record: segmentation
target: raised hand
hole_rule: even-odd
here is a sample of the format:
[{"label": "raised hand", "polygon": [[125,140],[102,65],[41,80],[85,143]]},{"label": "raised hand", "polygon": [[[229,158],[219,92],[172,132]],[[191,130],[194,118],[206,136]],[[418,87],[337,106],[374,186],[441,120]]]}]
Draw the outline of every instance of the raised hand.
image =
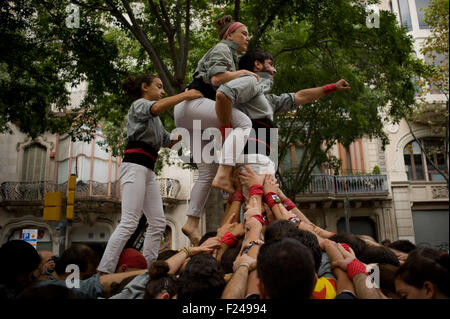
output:
[{"label": "raised hand", "polygon": [[246,171],[241,171],[239,175],[244,185],[245,185],[249,188],[253,185],[257,184],[258,185],[263,185],[264,183],[265,175],[261,175],[261,176],[255,173],[248,165],[244,165]]},{"label": "raised hand", "polygon": [[351,89],[351,88],[348,82],[343,79],[340,80],[335,83],[336,85],[336,90],[339,91]]}]

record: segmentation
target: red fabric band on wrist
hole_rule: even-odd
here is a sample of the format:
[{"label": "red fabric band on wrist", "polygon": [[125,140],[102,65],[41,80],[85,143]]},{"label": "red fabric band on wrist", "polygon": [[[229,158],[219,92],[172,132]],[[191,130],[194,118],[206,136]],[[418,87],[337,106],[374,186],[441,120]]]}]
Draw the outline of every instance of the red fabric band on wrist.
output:
[{"label": "red fabric band on wrist", "polygon": [[332,83],[334,84],[329,84],[325,85],[322,87],[324,91],[324,94],[328,94],[336,91],[337,87],[336,89],[336,84]]},{"label": "red fabric band on wrist", "polygon": [[258,195],[262,197],[264,193],[264,187],[261,185],[255,184],[250,187],[250,189],[249,196]]},{"label": "red fabric band on wrist", "polygon": [[243,190],[237,190],[233,193],[232,197],[232,201],[238,201],[242,203],[244,201],[244,197],[242,191]]},{"label": "red fabric band on wrist", "polygon": [[256,214],[254,215],[249,218],[254,218],[258,220],[262,225],[266,225],[268,224],[268,220],[261,215]]},{"label": "red fabric band on wrist", "polygon": [[367,273],[365,265],[355,258],[354,260],[347,265],[347,273],[350,279],[351,280],[352,280],[354,276],[358,274],[363,273],[367,275],[369,273]]},{"label": "red fabric band on wrist", "polygon": [[345,243],[339,243],[346,251],[351,252],[350,249],[349,245]]},{"label": "red fabric band on wrist", "polygon": [[220,243],[224,243],[228,246],[230,247],[234,247],[237,244],[238,240],[235,235],[234,235],[230,232],[226,232],[223,236],[220,241]]},{"label": "red fabric band on wrist", "polygon": [[289,211],[296,207],[296,206],[289,198],[285,198],[282,202],[285,208]]},{"label": "red fabric band on wrist", "polygon": [[270,208],[271,208],[277,204],[273,198],[272,199],[272,195],[276,195],[276,193],[272,192],[270,192],[265,195],[264,196],[264,200]]},{"label": "red fabric band on wrist", "polygon": [[230,193],[228,197],[227,203],[230,204],[231,204],[233,200],[233,195],[235,195]]}]

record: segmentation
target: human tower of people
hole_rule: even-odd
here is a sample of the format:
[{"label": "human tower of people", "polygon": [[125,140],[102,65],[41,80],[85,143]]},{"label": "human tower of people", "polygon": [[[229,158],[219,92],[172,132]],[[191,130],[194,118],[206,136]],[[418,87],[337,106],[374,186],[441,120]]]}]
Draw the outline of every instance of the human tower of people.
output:
[{"label": "human tower of people", "polygon": [[[1,257],[11,259],[20,251],[23,265],[17,268],[17,276],[4,276],[1,270],[0,296],[7,298],[40,298],[47,296],[70,298],[155,299],[177,298],[183,300],[221,298],[273,299],[440,298],[449,298],[448,253],[429,248],[422,248],[400,241],[385,246],[368,237],[342,233],[334,234],[313,224],[281,190],[274,175],[276,169],[271,157],[274,151],[269,138],[275,128],[273,120],[274,113],[301,112],[300,105],[313,102],[327,94],[351,89],[344,79],[322,86],[279,95],[270,94],[276,72],[273,56],[262,50],[246,51],[250,39],[247,27],[225,15],[216,22],[220,41],[200,59],[192,81],[183,93],[164,98],[163,82],[157,77],[147,74],[125,79],[122,86],[127,95],[134,100],[127,115],[127,143],[119,173],[122,195],[121,220],[109,240],[100,262],[96,261],[89,247],[77,245],[71,247],[55,261],[37,253],[28,243],[12,241],[0,247]],[[160,148],[174,146],[180,139],[171,140],[158,115],[174,107],[175,125],[190,132],[188,143],[199,174],[192,191],[183,232],[192,244],[179,251],[166,251],[159,254],[160,240],[166,225],[161,195],[153,170]],[[220,227],[215,232],[202,235],[199,228],[200,218],[212,186],[227,192],[229,199]],[[205,162],[202,150],[211,141],[194,139],[210,128],[220,130],[223,145],[220,160]],[[142,254],[132,249],[123,249],[137,227],[143,211],[148,222]],[[65,266],[73,263],[83,264],[79,288],[69,290]],[[380,276],[373,279],[371,269],[376,269]],[[241,205],[245,213],[241,216]]]}]

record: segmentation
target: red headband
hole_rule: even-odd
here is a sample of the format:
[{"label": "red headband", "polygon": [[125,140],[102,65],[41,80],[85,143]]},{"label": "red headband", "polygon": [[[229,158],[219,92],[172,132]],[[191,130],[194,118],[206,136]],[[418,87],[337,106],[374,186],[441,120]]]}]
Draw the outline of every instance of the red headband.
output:
[{"label": "red headband", "polygon": [[228,35],[235,31],[238,28],[244,25],[245,24],[243,24],[239,22],[235,22],[230,25],[222,38],[222,39],[226,39]]}]

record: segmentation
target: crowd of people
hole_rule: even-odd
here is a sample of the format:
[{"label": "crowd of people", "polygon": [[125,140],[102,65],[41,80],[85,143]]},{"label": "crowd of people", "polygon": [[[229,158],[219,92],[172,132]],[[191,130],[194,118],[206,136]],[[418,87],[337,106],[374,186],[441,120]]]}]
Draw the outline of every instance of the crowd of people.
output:
[{"label": "crowd of people", "polygon": [[[312,223],[282,191],[274,175],[276,167],[270,157],[273,153],[267,129],[276,129],[273,123],[273,114],[300,111],[299,105],[312,102],[332,92],[349,90],[350,86],[343,78],[332,84],[279,95],[270,94],[276,72],[272,55],[262,50],[246,52],[250,38],[246,26],[226,16],[216,21],[220,42],[208,51],[199,62],[192,82],[183,93],[164,98],[163,82],[157,77],[149,74],[126,78],[121,87],[133,101],[127,116],[127,143],[119,173],[122,194],[121,219],[100,259],[88,245],[71,245],[60,257],[47,252],[38,252],[28,243],[18,240],[8,241],[0,249],[0,299],[166,299],[191,300],[236,299],[360,299],[414,298],[425,299],[449,298],[448,252],[418,247],[406,240],[380,244],[370,237],[346,233],[332,233]],[[192,244],[182,249],[159,252],[160,240],[166,225],[160,190],[153,171],[160,147],[173,147],[181,138],[171,139],[158,115],[174,107],[175,125],[190,132],[189,146],[200,175],[191,192],[186,224],[181,228]],[[212,185],[230,194],[219,229],[211,233],[201,234],[199,224]],[[221,158],[216,162],[205,162],[202,157],[207,140],[195,141],[192,137],[199,136],[208,128],[220,129],[223,144]],[[124,246],[137,228],[142,212],[148,221],[142,253]],[[264,147],[249,147],[251,141]],[[201,128],[195,125],[196,120],[201,121]]]},{"label": "crowd of people", "polygon": [[[34,247],[25,241],[15,240],[5,243],[0,249],[0,259],[9,261],[0,263],[0,295],[2,299],[164,299],[193,300],[230,299],[359,299],[430,299],[449,298],[448,252],[442,252],[432,248],[417,247],[406,239],[382,244],[367,236],[347,233],[332,233],[313,224],[283,193],[271,175],[258,175],[247,166],[247,171],[234,178],[235,192],[230,195],[226,210],[217,231],[204,234],[198,244],[178,250],[166,250],[159,253],[156,261],[149,265],[142,253],[132,248],[126,248],[121,252],[114,273],[109,274],[98,272],[99,258],[89,245],[73,244],[58,257],[44,251],[38,253]],[[78,265],[77,279],[73,277],[70,265]],[[239,212],[246,201],[245,212],[241,221]],[[248,199],[243,192],[241,186],[249,187]]]}]

